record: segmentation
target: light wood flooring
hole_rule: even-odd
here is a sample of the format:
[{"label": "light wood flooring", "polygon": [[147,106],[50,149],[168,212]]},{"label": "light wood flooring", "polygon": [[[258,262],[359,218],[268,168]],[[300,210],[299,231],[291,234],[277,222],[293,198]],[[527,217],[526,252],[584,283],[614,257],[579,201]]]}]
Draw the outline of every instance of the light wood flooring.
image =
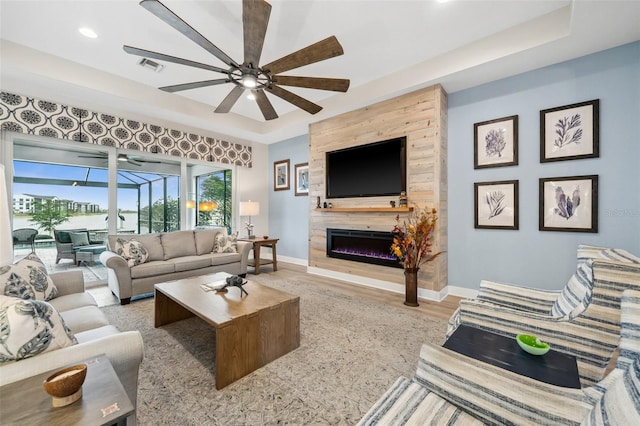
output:
[{"label": "light wood flooring", "polygon": [[[277,274],[285,278],[292,278],[303,279],[319,286],[327,286],[334,290],[343,294],[387,304],[403,306],[404,295],[324,277],[307,273],[304,266],[278,261],[278,271],[273,272],[272,265],[261,266],[261,274]],[[457,307],[461,298],[453,296],[447,296],[443,301],[439,302],[423,300],[419,300],[420,307],[404,307],[421,312],[426,316],[447,321],[451,316]],[[106,285],[99,285],[87,289],[96,300],[99,306],[105,306],[119,303],[117,299],[111,292]],[[251,280],[253,268],[249,267],[247,278]]]},{"label": "light wood flooring", "polygon": [[[304,266],[287,263],[279,261],[277,274],[284,277],[301,278],[314,283],[319,286],[327,286],[336,291],[352,296],[387,304],[398,305],[404,306],[404,295],[383,290],[320,276],[307,273]],[[439,302],[420,299],[419,301],[420,307],[406,307],[406,309],[416,310],[423,313],[427,316],[447,321],[458,307],[459,302],[462,298],[454,296],[447,296],[443,301]],[[268,264],[264,270],[261,266],[261,273],[274,273]],[[249,267],[249,272],[246,277],[251,279],[253,269]]]}]

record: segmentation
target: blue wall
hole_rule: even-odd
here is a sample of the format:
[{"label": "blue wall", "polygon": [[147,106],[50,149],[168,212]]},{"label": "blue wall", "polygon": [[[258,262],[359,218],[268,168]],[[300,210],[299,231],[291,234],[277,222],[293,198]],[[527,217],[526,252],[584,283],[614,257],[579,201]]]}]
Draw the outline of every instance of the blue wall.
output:
[{"label": "blue wall", "polygon": [[[269,197],[269,235],[280,239],[277,248],[278,255],[298,259],[308,260],[309,196],[295,196],[294,179],[295,165],[308,162],[309,154],[309,145],[308,134],[277,143],[269,146],[269,180],[268,187],[270,192]],[[290,190],[273,191],[273,162],[290,159]]]},{"label": "blue wall", "polygon": [[[581,243],[624,248],[640,256],[640,42],[631,44],[462,91],[449,94],[448,128],[449,230],[449,285],[477,289],[481,279],[515,283],[545,289],[560,289],[575,270],[576,247]],[[540,164],[539,159],[539,111],[545,109],[600,98],[600,158]],[[599,174],[599,234],[538,231],[538,178]],[[280,255],[301,259],[308,259],[308,197],[294,197],[293,182],[289,191],[273,191],[273,161],[290,158],[292,173],[295,164],[308,161],[308,134],[269,146],[270,175],[269,220],[270,233],[281,238],[277,248]],[[519,118],[519,166],[473,170],[473,123],[517,114]],[[519,179],[520,229],[516,231],[474,229],[473,183],[477,182]]]},{"label": "blue wall", "polygon": [[[575,270],[576,247],[581,243],[624,248],[640,256],[640,42],[620,47],[455,93],[449,94],[449,161],[448,166],[449,188],[449,285],[477,289],[481,279],[515,283],[545,289],[560,289]],[[555,162],[541,164],[539,160],[539,110],[585,101],[600,98],[600,158]],[[538,231],[538,178],[583,175],[599,174],[599,230],[598,234]],[[473,123],[517,114],[519,118],[519,166],[473,170]],[[473,183],[477,182],[519,179],[519,230],[498,230],[474,229]]]}]

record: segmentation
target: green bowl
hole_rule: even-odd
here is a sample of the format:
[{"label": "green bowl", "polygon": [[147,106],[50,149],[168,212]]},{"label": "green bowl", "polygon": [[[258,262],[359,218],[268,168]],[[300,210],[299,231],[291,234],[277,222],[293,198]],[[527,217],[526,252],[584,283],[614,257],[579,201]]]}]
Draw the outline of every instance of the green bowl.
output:
[{"label": "green bowl", "polygon": [[523,334],[517,334],[516,338],[518,345],[525,351],[531,354],[536,355],[543,355],[548,352],[550,348],[549,344],[540,341],[536,336]]}]

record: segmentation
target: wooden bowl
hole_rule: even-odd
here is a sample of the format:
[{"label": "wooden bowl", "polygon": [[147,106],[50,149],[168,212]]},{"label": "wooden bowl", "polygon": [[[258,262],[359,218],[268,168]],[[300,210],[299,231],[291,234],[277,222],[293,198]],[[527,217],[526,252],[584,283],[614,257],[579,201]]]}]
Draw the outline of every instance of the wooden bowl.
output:
[{"label": "wooden bowl", "polygon": [[265,240],[269,238],[270,237],[266,235],[262,237],[265,239]]},{"label": "wooden bowl", "polygon": [[87,364],[80,364],[59,371],[53,374],[46,379],[43,384],[44,389],[53,399],[53,406],[55,407],[67,405],[77,400],[82,396],[81,389],[86,377],[87,369]]}]

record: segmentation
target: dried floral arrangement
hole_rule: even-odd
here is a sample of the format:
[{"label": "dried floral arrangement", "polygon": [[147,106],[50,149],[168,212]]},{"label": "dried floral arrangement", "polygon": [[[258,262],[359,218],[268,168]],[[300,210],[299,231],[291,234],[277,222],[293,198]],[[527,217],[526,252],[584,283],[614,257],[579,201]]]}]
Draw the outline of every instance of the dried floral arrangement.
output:
[{"label": "dried floral arrangement", "polygon": [[438,219],[437,210],[433,208],[426,207],[420,211],[416,210],[410,214],[406,220],[401,223],[399,215],[396,216],[396,224],[392,231],[394,238],[391,251],[403,265],[405,269],[414,268],[418,268],[424,263],[433,260],[443,252],[433,253],[432,248],[432,235]]}]

